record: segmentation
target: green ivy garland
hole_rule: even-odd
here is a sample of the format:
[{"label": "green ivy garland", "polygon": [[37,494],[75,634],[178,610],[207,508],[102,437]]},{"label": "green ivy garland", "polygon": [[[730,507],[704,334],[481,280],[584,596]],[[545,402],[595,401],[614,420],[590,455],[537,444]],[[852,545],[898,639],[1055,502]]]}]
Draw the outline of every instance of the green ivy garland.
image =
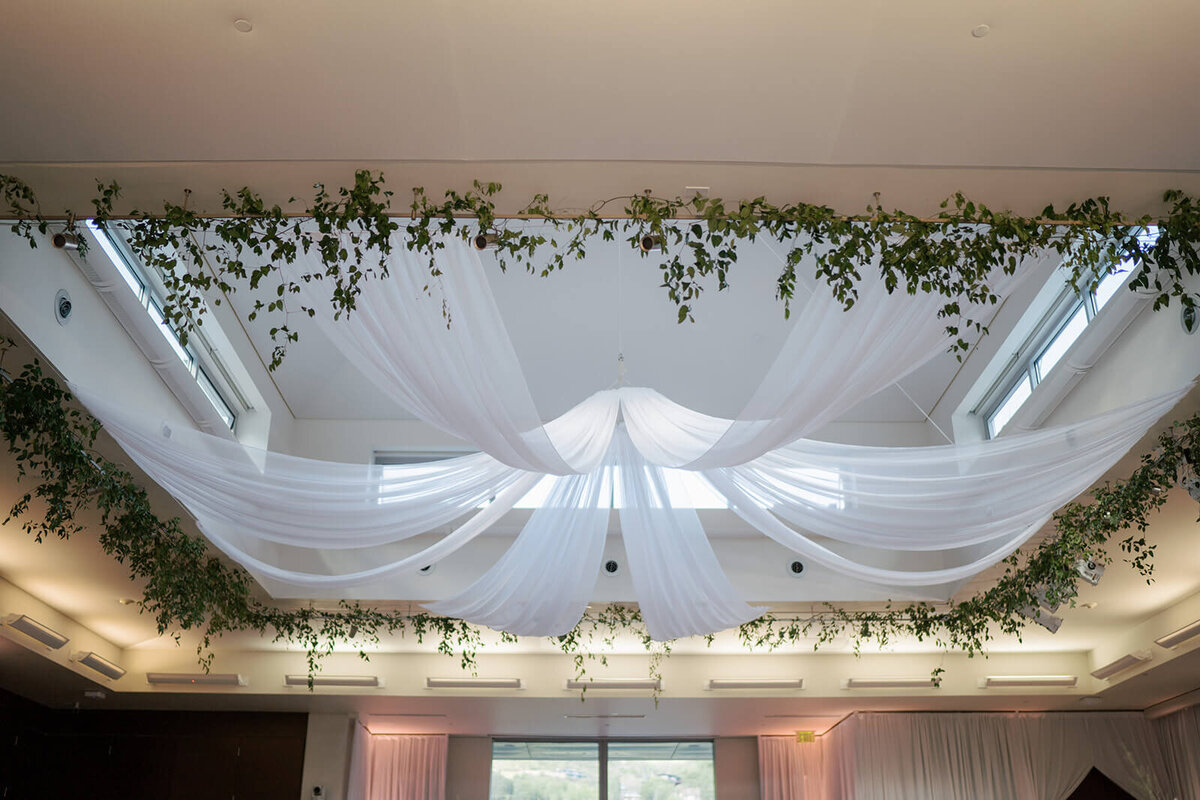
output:
[{"label": "green ivy garland", "polygon": [[[825,283],[846,309],[854,304],[863,268],[874,263],[889,289],[940,295],[952,351],[962,355],[970,347],[965,335],[985,327],[964,313],[963,303],[991,304],[998,300],[990,282],[997,273],[1012,274],[1024,258],[1050,249],[1062,256],[1073,286],[1089,286],[1123,263],[1138,265],[1128,286],[1155,294],[1155,310],[1177,300],[1192,308],[1200,298],[1185,287],[1184,278],[1200,273],[1200,203],[1177,189],[1163,192],[1166,216],[1130,219],[1110,208],[1107,198],[1088,199],[1060,211],[1049,205],[1036,219],[994,210],[955,193],[929,220],[876,204],[859,216],[843,216],[828,206],[803,203],[775,205],[761,197],[728,205],[718,198],[665,199],[643,194],[608,199],[576,214],[554,210],[547,195],[538,194],[513,218],[501,218],[494,207],[501,184],[476,182],[469,192],[446,191],[442,203],[431,200],[422,187],[414,188],[403,240],[405,248],[426,257],[431,276],[438,275],[437,256],[445,235],[480,237],[495,251],[502,270],[514,263],[544,277],[585,256],[593,237],[609,242],[621,235],[644,256],[660,250],[662,283],[682,322],[692,319],[693,305],[709,282],[726,289],[741,243],[768,236],[786,249],[775,290],[787,314],[802,264],[811,257],[817,280]],[[319,183],[304,213],[291,215],[248,188],[221,192],[222,217],[205,217],[180,204],[165,203],[162,212],[135,211],[118,219],[113,212],[121,187],[98,181],[93,216],[98,225],[122,225],[137,256],[163,276],[168,296],[162,313],[184,342],[202,320],[209,293],[274,287],[271,301],[256,300],[250,317],[271,314],[274,347],[270,368],[278,367],[297,334],[287,323],[289,312],[313,315],[313,308],[288,309],[286,300],[308,282],[326,281],[335,315],[352,313],[365,278],[386,275],[396,233],[401,226],[382,175],[359,170],[352,185],[331,193]],[[12,176],[0,175],[0,193],[17,233],[36,246],[33,230],[48,232],[50,224],[29,185]],[[279,265],[314,252],[320,267],[294,282],[281,275]],[[618,218],[602,215],[617,202],[624,203]],[[1142,235],[1150,224],[1159,228],[1152,244]],[[532,229],[520,222],[531,219],[549,223]],[[76,218],[68,212],[64,224],[73,232]]]},{"label": "green ivy garland", "polygon": [[[424,613],[402,613],[342,602],[332,609],[287,609],[265,604],[251,594],[251,576],[211,555],[203,539],[186,534],[178,518],[163,520],[154,514],[147,495],[130,473],[93,450],[100,424],[72,405],[72,397],[34,361],[0,383],[0,432],[17,464],[19,480],[36,484],[13,505],[6,520],[22,519],[24,530],[39,542],[51,535],[66,539],[87,529],[80,515],[94,509],[102,522],[98,540],[104,551],[129,568],[131,580],[146,581],[140,609],[154,616],[160,635],[195,629],[202,635],[197,654],[205,670],[213,663],[212,643],[225,632],[251,630],[304,648],[311,676],[337,644],[378,642],[381,635],[401,633],[436,639],[439,652],[458,657],[464,670],[472,670],[484,643],[479,628],[463,621]],[[1115,536],[1126,533],[1118,543],[1126,561],[1151,582],[1155,546],[1144,538],[1150,515],[1164,504],[1169,487],[1200,462],[1200,417],[1193,417],[1161,434],[1156,452],[1142,456],[1140,465],[1127,479],[1095,489],[1090,503],[1071,502],[1053,517],[1057,531],[1030,551],[1008,557],[1005,572],[992,588],[943,609],[922,603],[871,610],[849,610],[826,605],[823,610],[794,618],[767,614],[736,629],[741,642],[751,651],[795,647],[815,639],[814,648],[844,634],[858,651],[867,640],[882,644],[904,635],[976,656],[998,632],[1018,636],[1034,619],[1039,601],[1073,604],[1079,578],[1075,565],[1081,557],[1111,561],[1103,547]],[[660,665],[672,644],[651,641],[636,608],[609,604],[587,614],[573,631],[552,641],[572,659],[577,679],[585,678],[589,661],[605,658],[595,645],[612,643],[620,633],[639,636],[649,656],[650,677],[661,677]]]}]

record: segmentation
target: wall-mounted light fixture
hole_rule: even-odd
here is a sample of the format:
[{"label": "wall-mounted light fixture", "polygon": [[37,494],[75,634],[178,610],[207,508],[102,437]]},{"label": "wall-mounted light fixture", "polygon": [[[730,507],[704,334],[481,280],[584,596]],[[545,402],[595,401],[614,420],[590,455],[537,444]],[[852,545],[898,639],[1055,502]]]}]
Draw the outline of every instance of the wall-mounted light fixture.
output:
[{"label": "wall-mounted light fixture", "polygon": [[1148,650],[1139,650],[1125,655],[1091,672],[1092,676],[1098,679],[1107,679],[1121,672],[1151,660],[1153,654]]},{"label": "wall-mounted light fixture", "polygon": [[523,685],[521,678],[491,678],[459,677],[449,678],[427,677],[426,682],[426,687],[432,689],[448,688],[475,689],[485,688],[490,689],[521,689]]},{"label": "wall-mounted light fixture", "polygon": [[[379,688],[382,684],[378,676],[370,675],[349,676],[345,675],[322,675],[312,675],[311,680],[312,687],[322,686],[370,688]],[[309,687],[310,675],[292,675],[285,675],[285,686],[296,686]]]},{"label": "wall-mounted light fixture", "polygon": [[155,673],[147,673],[147,682],[153,685],[240,686],[247,686],[248,682],[245,677],[239,674],[227,673]]},{"label": "wall-mounted light fixture", "polygon": [[72,654],[70,660],[89,668],[112,680],[118,680],[126,674],[126,670],[114,663],[91,651],[81,651]]},{"label": "wall-mounted light fixture", "polygon": [[660,679],[633,678],[629,679],[614,678],[610,679],[580,680],[571,679],[566,681],[566,690],[661,690],[662,684]]},{"label": "wall-mounted light fixture", "polygon": [[711,679],[708,683],[708,689],[713,691],[726,690],[800,690],[804,688],[804,682],[802,678],[794,679]]},{"label": "wall-mounted light fixture", "polygon": [[1200,635],[1200,619],[1192,623],[1155,640],[1155,643],[1164,648],[1168,649],[1172,649],[1193,638]]},{"label": "wall-mounted light fixture", "polygon": [[849,678],[842,682],[842,689],[877,689],[900,688],[938,688],[941,682],[930,676],[917,677],[867,678]]},{"label": "wall-mounted light fixture", "polygon": [[1007,676],[988,676],[979,682],[980,688],[1031,687],[1074,687],[1077,683],[1077,677],[1073,675],[1009,675]]},{"label": "wall-mounted light fixture", "polygon": [[4,624],[53,649],[58,649],[62,647],[69,641],[69,637],[59,633],[26,615],[18,614],[10,614],[4,620]]}]

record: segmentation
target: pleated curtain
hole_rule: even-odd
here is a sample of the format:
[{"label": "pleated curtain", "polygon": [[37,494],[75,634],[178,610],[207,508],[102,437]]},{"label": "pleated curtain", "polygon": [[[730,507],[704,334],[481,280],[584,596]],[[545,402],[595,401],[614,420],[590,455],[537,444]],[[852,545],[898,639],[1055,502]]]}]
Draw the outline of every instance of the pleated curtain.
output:
[{"label": "pleated curtain", "polygon": [[764,800],[1064,800],[1094,767],[1138,800],[1198,800],[1200,794],[1200,717],[1193,708],[1154,723],[1138,712],[993,714],[981,713],[861,713],[846,719],[815,743],[798,743],[791,737],[760,737],[760,776]]}]

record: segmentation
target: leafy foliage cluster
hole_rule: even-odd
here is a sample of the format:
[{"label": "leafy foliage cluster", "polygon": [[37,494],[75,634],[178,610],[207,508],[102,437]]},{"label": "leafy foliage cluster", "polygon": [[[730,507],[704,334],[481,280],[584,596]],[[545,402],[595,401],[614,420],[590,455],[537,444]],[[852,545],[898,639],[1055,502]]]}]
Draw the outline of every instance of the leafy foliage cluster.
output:
[{"label": "leafy foliage cluster", "polygon": [[[154,616],[160,635],[195,630],[202,636],[197,655],[206,669],[211,665],[213,640],[229,631],[251,631],[304,648],[311,676],[334,647],[353,642],[361,648],[385,635],[401,633],[436,641],[438,651],[459,659],[462,669],[473,670],[477,653],[486,646],[481,630],[461,620],[342,602],[331,608],[283,608],[264,603],[253,594],[250,576],[211,554],[201,538],[187,534],[178,518],[164,520],[155,514],[148,496],[130,473],[95,451],[100,424],[73,406],[72,397],[34,361],[0,384],[0,431],[16,463],[20,481],[34,485],[12,506],[6,520],[21,519],[25,531],[39,541],[54,536],[64,539],[98,529],[101,548],[128,568],[131,580],[144,583],[141,610]],[[975,655],[998,633],[1021,634],[1039,601],[1073,603],[1079,578],[1075,565],[1079,558],[1103,558],[1108,540],[1125,532],[1118,545],[1134,568],[1150,580],[1155,546],[1144,538],[1150,514],[1162,506],[1175,478],[1200,460],[1200,417],[1194,417],[1163,433],[1156,452],[1144,456],[1130,478],[1097,489],[1091,502],[1069,504],[1054,517],[1057,532],[1028,553],[1008,558],[1005,573],[991,589],[943,609],[922,603],[872,610],[826,609],[797,619],[767,615],[741,626],[736,633],[751,651],[822,644],[843,635],[856,646],[908,636]],[[615,604],[588,613],[573,631],[553,641],[573,662],[577,679],[622,635],[639,637],[649,657],[649,675],[661,678],[661,660],[670,654],[671,644],[651,641],[636,608]]]},{"label": "leafy foliage cluster", "polygon": [[[787,313],[804,265],[811,262],[816,280],[825,284],[846,309],[854,305],[864,270],[875,268],[890,290],[939,295],[952,350],[961,354],[969,348],[966,333],[985,329],[971,309],[997,302],[996,281],[1014,273],[1025,258],[1051,250],[1061,255],[1073,285],[1088,286],[1122,264],[1138,265],[1129,288],[1153,293],[1156,310],[1176,300],[1192,308],[1200,298],[1186,289],[1184,278],[1200,273],[1200,204],[1179,190],[1164,192],[1165,216],[1129,218],[1110,208],[1107,198],[1089,199],[1060,210],[1048,205],[1036,219],[993,210],[956,193],[933,219],[875,205],[858,216],[844,216],[828,206],[803,203],[775,205],[761,197],[729,204],[715,197],[661,198],[643,194],[612,198],[577,212],[556,212],[545,194],[536,195],[514,218],[501,218],[495,208],[501,184],[477,182],[466,192],[448,190],[440,203],[415,187],[403,231],[381,174],[359,170],[352,185],[332,193],[319,183],[303,214],[291,214],[247,188],[221,194],[223,217],[207,217],[180,204],[165,203],[161,212],[136,211],[116,220],[112,212],[120,187],[98,181],[93,216],[98,225],[121,225],[138,257],[162,274],[168,292],[163,314],[184,342],[202,321],[207,296],[215,304],[238,289],[265,290],[269,300],[258,296],[250,316],[269,315],[275,347],[270,367],[278,367],[298,333],[288,325],[289,314],[315,314],[296,297],[304,284],[324,281],[335,316],[352,313],[366,280],[387,275],[390,255],[398,245],[426,258],[431,278],[438,276],[437,255],[447,236],[482,237],[503,270],[514,264],[544,277],[585,256],[592,241],[624,238],[644,257],[653,258],[681,323],[692,319],[694,303],[709,284],[726,289],[741,246],[764,236],[784,248],[775,290]],[[16,231],[36,247],[34,228],[46,233],[49,225],[30,187],[15,177],[0,174],[0,192]],[[297,277],[288,277],[281,268],[308,255]],[[1159,229],[1153,242],[1142,234],[1150,224]]]}]

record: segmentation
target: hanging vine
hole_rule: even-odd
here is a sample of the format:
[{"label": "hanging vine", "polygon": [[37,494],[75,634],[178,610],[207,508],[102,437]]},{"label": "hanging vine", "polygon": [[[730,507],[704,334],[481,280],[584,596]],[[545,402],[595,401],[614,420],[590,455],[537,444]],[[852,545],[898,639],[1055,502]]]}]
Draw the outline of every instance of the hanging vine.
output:
[{"label": "hanging vine", "polygon": [[[85,521],[98,514],[100,547],[128,569],[131,580],[145,582],[140,609],[154,617],[160,635],[199,632],[198,658],[206,670],[212,665],[214,642],[225,632],[250,631],[304,648],[311,677],[320,667],[321,660],[339,645],[378,643],[382,635],[403,634],[436,641],[436,650],[458,659],[463,670],[474,670],[477,653],[486,647],[480,629],[464,621],[425,613],[405,613],[341,601],[336,607],[287,609],[267,604],[252,596],[250,575],[212,555],[202,538],[188,534],[177,517],[164,520],[155,514],[146,493],[128,472],[94,450],[100,424],[74,406],[70,394],[35,361],[0,383],[0,431],[16,464],[19,483],[32,484],[10,509],[5,522],[20,519],[25,532],[39,541],[90,534],[94,527]],[[1039,605],[1074,604],[1081,558],[1112,563],[1106,547],[1114,538],[1125,561],[1151,581],[1155,546],[1145,536],[1151,515],[1165,503],[1167,490],[1179,480],[1195,481],[1200,455],[1200,416],[1169,428],[1128,478],[1095,489],[1089,502],[1073,502],[1054,515],[1055,532],[1030,551],[1009,557],[1003,574],[992,588],[944,608],[922,603],[860,611],[829,606],[811,614],[788,618],[767,614],[736,629],[741,642],[752,651],[823,644],[845,635],[857,651],[868,641],[883,645],[904,636],[976,656],[999,633],[1018,636],[1041,615]],[[552,641],[573,660],[576,679],[586,679],[587,670],[620,635],[635,635],[648,654],[650,677],[661,678],[661,661],[670,655],[671,643],[652,642],[636,608],[615,604],[588,613],[573,631]]]},{"label": "hanging vine", "polygon": [[[955,193],[932,219],[882,207],[878,201],[861,215],[843,216],[828,206],[803,203],[775,205],[761,197],[729,204],[719,198],[659,198],[642,193],[600,201],[582,212],[555,211],[547,195],[538,194],[512,219],[495,213],[500,184],[476,182],[468,192],[446,191],[440,203],[416,187],[403,227],[381,175],[360,169],[351,185],[331,192],[318,183],[304,213],[292,216],[248,188],[221,194],[222,217],[203,216],[183,204],[165,203],[161,211],[134,211],[118,219],[113,212],[121,187],[98,182],[93,217],[99,227],[119,226],[138,257],[162,276],[167,292],[163,313],[184,343],[202,321],[207,302],[217,304],[238,290],[268,290],[269,299],[256,298],[249,317],[268,316],[274,347],[270,367],[278,367],[298,334],[288,323],[288,313],[316,314],[295,297],[305,283],[323,283],[335,316],[352,313],[366,280],[387,277],[392,248],[400,246],[425,258],[432,277],[438,274],[437,255],[447,236],[461,236],[494,251],[501,270],[516,266],[544,277],[585,256],[593,240],[612,241],[621,236],[644,257],[653,257],[680,323],[693,319],[694,304],[707,287],[726,288],[743,244],[767,236],[785,249],[775,291],[786,315],[805,264],[846,309],[854,305],[864,269],[876,270],[889,290],[940,295],[951,350],[961,356],[969,347],[967,333],[985,330],[967,306],[995,304],[997,277],[1013,274],[1025,258],[1050,250],[1061,256],[1071,284],[1086,288],[1123,264],[1136,270],[1128,287],[1153,294],[1156,310],[1177,301],[1192,308],[1200,298],[1186,287],[1185,278],[1200,273],[1200,205],[1177,189],[1164,192],[1165,216],[1129,218],[1111,209],[1106,198],[1089,199],[1060,210],[1048,205],[1035,219],[995,210]],[[48,232],[50,225],[29,185],[12,176],[0,175],[0,191],[15,232],[36,247],[35,231]],[[298,278],[287,278],[279,268],[312,254]],[[74,216],[66,212],[66,226],[75,228]],[[1148,226],[1156,226],[1156,237],[1145,236]]]}]

